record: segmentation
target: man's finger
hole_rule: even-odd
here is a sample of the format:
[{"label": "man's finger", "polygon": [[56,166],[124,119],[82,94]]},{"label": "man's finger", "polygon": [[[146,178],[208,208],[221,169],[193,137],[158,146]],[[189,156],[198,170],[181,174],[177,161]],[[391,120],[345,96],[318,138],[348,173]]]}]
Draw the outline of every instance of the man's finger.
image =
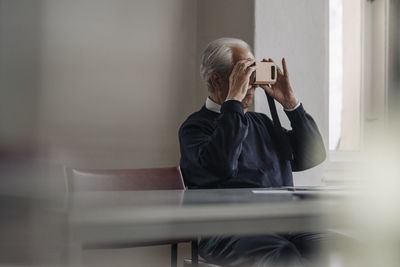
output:
[{"label": "man's finger", "polygon": [[286,78],[289,74],[287,69],[286,62],[285,58],[282,58],[282,64],[284,72],[284,76],[286,76]]},{"label": "man's finger", "polygon": [[241,71],[246,69],[245,61],[239,61],[238,64],[238,70]]},{"label": "man's finger", "polygon": [[237,61],[233,68],[232,73],[237,72],[241,69],[243,68],[243,64],[245,60],[239,60],[241,61]]},{"label": "man's finger", "polygon": [[245,68],[246,71],[249,67],[250,66],[256,61],[252,59],[253,60],[246,60],[246,62],[244,62]]},{"label": "man's finger", "polygon": [[267,85],[260,85],[260,87],[266,91],[270,96],[273,96],[274,91],[273,91],[272,87],[271,87]]},{"label": "man's finger", "polygon": [[[246,60],[240,64],[243,66],[239,69],[240,72],[244,71],[246,75],[250,72],[250,75],[255,69],[255,67],[254,66],[250,66],[254,63],[254,60]],[[254,68],[254,70],[253,70],[249,68]]]},{"label": "man's finger", "polygon": [[240,71],[244,71],[246,70],[248,66],[252,65],[254,62],[254,60],[251,60],[246,59],[238,61],[234,67],[233,71],[237,72]]},{"label": "man's finger", "polygon": [[256,67],[252,66],[251,66],[247,68],[246,71],[246,75],[249,76],[256,70]]},{"label": "man's finger", "polygon": [[283,72],[282,71],[278,65],[277,64],[277,69],[278,75],[284,76]]}]

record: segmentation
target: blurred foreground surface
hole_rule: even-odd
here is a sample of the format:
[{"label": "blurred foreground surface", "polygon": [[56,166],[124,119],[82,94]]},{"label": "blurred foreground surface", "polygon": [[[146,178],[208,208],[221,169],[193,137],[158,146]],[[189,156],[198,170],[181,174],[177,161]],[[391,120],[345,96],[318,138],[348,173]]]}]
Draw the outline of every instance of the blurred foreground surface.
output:
[{"label": "blurred foreground surface", "polygon": [[[104,258],[102,262],[84,259],[89,255],[98,259],[95,251],[80,251],[82,240],[101,242],[130,241],[174,237],[182,237],[221,233],[230,234],[257,234],[263,231],[314,230],[318,231],[327,228],[341,233],[355,240],[358,245],[340,240],[325,249],[331,251],[328,266],[397,266],[400,261],[398,253],[400,237],[398,227],[400,223],[398,204],[400,199],[398,192],[399,185],[398,142],[388,133],[379,137],[381,143],[366,153],[362,168],[355,170],[364,183],[345,187],[306,187],[271,189],[196,190],[192,191],[100,192],[65,194],[62,188],[63,177],[62,166],[49,165],[44,161],[6,159],[2,161],[0,207],[2,243],[0,253],[0,265],[8,266],[100,266],[109,260],[122,251],[116,252],[97,250]],[[169,254],[159,248],[148,250],[141,248],[134,251],[142,251],[139,255],[134,252],[136,266],[146,266],[146,257],[154,257],[160,266],[169,265]],[[120,257],[118,267],[132,262],[128,257]],[[341,247],[339,254],[334,248]]]}]

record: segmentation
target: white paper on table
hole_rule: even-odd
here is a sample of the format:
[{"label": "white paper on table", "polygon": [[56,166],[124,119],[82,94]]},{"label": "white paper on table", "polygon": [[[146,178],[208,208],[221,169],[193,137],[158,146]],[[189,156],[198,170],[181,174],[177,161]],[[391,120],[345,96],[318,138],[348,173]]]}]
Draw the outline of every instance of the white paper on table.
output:
[{"label": "white paper on table", "polygon": [[252,193],[257,194],[291,194],[295,193],[293,191],[281,190],[252,190]]}]

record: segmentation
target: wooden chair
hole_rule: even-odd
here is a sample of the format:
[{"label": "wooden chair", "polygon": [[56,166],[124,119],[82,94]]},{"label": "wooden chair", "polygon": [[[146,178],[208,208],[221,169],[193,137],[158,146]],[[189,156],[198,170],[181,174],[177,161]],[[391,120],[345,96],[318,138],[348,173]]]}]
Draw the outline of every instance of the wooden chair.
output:
[{"label": "wooden chair", "polygon": [[[66,168],[64,169],[66,181],[67,192],[98,191],[121,191],[125,190],[129,191],[140,190],[185,190],[183,178],[179,166],[174,167],[145,169],[103,170],[97,170]],[[114,248],[122,248],[171,244],[171,266],[177,266],[177,244],[183,242],[192,242],[192,260],[194,265],[197,265],[198,259],[198,251],[197,240],[181,239],[183,240],[162,240],[155,242],[142,242],[118,244],[91,244],[83,247],[87,249]]]},{"label": "wooden chair", "polygon": [[143,169],[103,170],[74,169],[70,168],[65,168],[65,173],[68,192],[91,191],[123,191],[146,190],[184,190],[185,188],[181,172],[179,166],[174,167]]}]

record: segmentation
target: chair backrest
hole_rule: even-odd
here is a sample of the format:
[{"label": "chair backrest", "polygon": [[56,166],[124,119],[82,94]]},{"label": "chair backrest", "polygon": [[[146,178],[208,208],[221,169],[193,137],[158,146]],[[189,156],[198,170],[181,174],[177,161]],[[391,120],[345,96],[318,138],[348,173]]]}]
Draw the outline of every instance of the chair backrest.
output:
[{"label": "chair backrest", "polygon": [[185,189],[185,187],[179,165],[174,167],[161,168],[139,169],[109,170],[97,170],[81,169],[65,168],[65,174],[68,192],[85,191],[102,191],[145,190]]}]

